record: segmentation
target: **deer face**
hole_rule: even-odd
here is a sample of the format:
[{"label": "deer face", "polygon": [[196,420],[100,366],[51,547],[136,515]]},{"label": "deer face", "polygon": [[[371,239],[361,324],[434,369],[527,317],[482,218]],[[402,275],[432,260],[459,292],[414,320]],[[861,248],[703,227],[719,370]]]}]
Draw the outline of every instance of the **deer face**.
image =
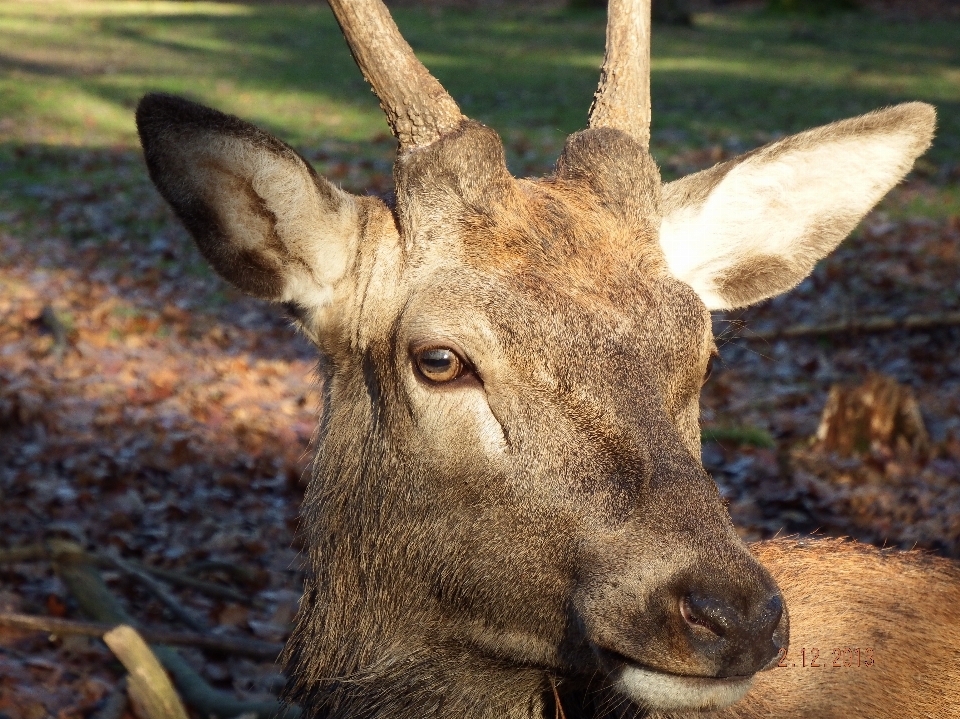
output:
[{"label": "deer face", "polygon": [[[802,134],[664,187],[631,112],[617,112],[617,90],[599,96],[589,129],[570,137],[552,178],[517,181],[508,174],[496,133],[463,117],[414,58],[406,69],[429,104],[413,108],[393,103],[394,88],[377,87],[400,141],[395,204],[347,195],[322,179],[290,147],[238,119],[166,95],[144,97],[136,115],[150,174],[219,273],[248,293],[287,304],[322,352],[326,395],[320,449],[304,509],[312,569],[288,661],[305,704],[324,705],[330,716],[525,716],[542,709],[547,677],[587,679],[600,672],[611,691],[647,709],[704,709],[734,702],[787,641],[787,615],[775,583],[741,543],[699,458],[698,396],[713,343],[708,310],[748,304],[793,287],[903,174],[929,142],[934,117],[927,105],[906,105]],[[361,26],[408,54],[379,4],[332,2],[365,74],[375,82],[384,69],[356,39]],[[624,8],[611,2],[611,41]]]}]

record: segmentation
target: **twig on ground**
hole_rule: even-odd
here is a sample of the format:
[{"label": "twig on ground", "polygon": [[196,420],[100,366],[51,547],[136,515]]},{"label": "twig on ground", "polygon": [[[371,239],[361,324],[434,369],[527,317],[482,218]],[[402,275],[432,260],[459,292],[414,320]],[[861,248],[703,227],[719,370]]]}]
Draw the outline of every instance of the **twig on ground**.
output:
[{"label": "twig on ground", "polygon": [[741,335],[737,339],[749,341],[764,341],[780,339],[848,333],[867,333],[888,331],[900,329],[921,330],[939,327],[960,326],[960,312],[929,314],[914,314],[899,318],[884,316],[869,317],[862,319],[820,324],[797,324],[778,329]]},{"label": "twig on ground", "polygon": [[188,566],[185,571],[190,575],[194,575],[205,572],[222,572],[228,575],[232,579],[243,584],[250,585],[255,584],[257,579],[254,572],[248,568],[234,563],[220,560],[202,560],[204,561],[195,562]]},{"label": "twig on ground", "polygon": [[206,623],[185,607],[179,599],[171,594],[163,584],[142,569],[112,553],[103,555],[120,571],[135,578],[155,595],[167,608],[172,614],[189,627],[199,632],[207,632],[209,628]]},{"label": "twig on ground", "polygon": [[[179,571],[155,567],[127,559],[126,562],[133,567],[157,577],[172,584],[192,589],[212,597],[249,605],[262,606],[264,602],[234,588],[199,579]],[[51,559],[46,547],[41,544],[33,544],[20,547],[0,548],[0,565]],[[91,553],[101,568],[113,566],[112,560],[99,553]],[[243,576],[249,576],[249,570],[239,568]]]},{"label": "twig on ground", "polygon": [[128,694],[137,714],[149,719],[188,719],[187,713],[179,696],[163,667],[154,653],[135,629],[127,625],[121,625],[104,634],[103,640],[128,671]]},{"label": "twig on ground", "polygon": [[49,559],[49,553],[46,547],[40,544],[32,544],[19,547],[5,548],[0,548],[0,565],[45,560]]},{"label": "twig on ground", "polygon": [[[242,701],[212,687],[171,647],[160,645],[152,647],[158,659],[172,676],[185,702],[203,716],[212,715],[225,718],[253,712],[261,719],[295,719],[301,715],[297,707],[283,707],[275,700],[262,702]],[[94,563],[79,545],[71,542],[51,540],[48,544],[56,571],[75,599],[83,612],[96,621],[136,625],[135,621],[105,585]]]},{"label": "twig on ground", "polygon": [[[168,631],[160,629],[140,628],[140,634],[150,643],[188,646],[235,655],[240,655],[263,660],[276,660],[283,648],[281,644],[252,639]],[[111,623],[92,622],[9,612],[0,612],[0,626],[61,635],[77,635],[99,637],[119,625]]]},{"label": "twig on ground", "polygon": [[134,563],[134,566],[139,566],[151,574],[172,584],[192,589],[212,597],[249,605],[261,606],[265,603],[236,589],[191,576],[177,571]]}]

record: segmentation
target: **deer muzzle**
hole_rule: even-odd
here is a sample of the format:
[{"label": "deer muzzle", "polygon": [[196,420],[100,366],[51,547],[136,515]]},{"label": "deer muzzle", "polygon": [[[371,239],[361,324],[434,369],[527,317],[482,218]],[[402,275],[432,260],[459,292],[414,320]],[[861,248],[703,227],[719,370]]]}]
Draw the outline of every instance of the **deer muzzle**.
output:
[{"label": "deer muzzle", "polygon": [[590,570],[580,578],[575,604],[587,637],[603,673],[612,678],[619,692],[643,708],[666,710],[703,710],[723,707],[739,699],[749,688],[755,674],[774,665],[789,641],[789,620],[782,594],[771,576],[749,552],[719,513],[710,518],[704,507],[697,527],[683,526],[679,511],[671,531],[665,531],[662,522],[655,531],[640,523],[602,538],[589,562]]},{"label": "deer muzzle", "polygon": [[690,582],[680,582],[651,596],[641,613],[621,605],[622,615],[635,617],[617,628],[596,626],[598,636],[594,640],[595,652],[604,671],[614,679],[617,690],[641,706],[663,710],[695,710],[718,708],[731,704],[745,694],[757,672],[774,666],[788,640],[788,622],[781,593],[773,584],[764,582],[749,596],[744,596],[744,585],[737,583],[725,588],[714,583],[692,587]]}]

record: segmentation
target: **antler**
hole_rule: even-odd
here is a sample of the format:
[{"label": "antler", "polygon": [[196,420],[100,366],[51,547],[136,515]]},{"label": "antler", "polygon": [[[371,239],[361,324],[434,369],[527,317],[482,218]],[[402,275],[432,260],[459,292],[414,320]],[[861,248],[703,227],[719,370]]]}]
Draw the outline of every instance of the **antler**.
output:
[{"label": "antler", "polygon": [[651,114],[650,97],[650,38],[651,0],[609,0],[606,36],[606,49],[599,85],[589,112],[588,127],[608,127],[627,132],[649,147]]},{"label": "antler", "polygon": [[402,36],[384,4],[379,0],[328,0],[331,6],[358,66],[378,97],[393,132],[400,142],[402,150],[428,145],[438,139],[441,135],[454,129],[465,119],[455,101],[420,62]]}]

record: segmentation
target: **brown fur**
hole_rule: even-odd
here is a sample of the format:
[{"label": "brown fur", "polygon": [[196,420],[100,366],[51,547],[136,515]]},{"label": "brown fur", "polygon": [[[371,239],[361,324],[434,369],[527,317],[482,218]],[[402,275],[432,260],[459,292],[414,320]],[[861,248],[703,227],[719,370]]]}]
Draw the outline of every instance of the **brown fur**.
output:
[{"label": "brown fur", "polygon": [[776,294],[784,277],[796,278],[794,282],[799,282],[809,272],[809,268],[799,267],[777,256],[754,255],[745,259],[736,266],[721,274],[717,281],[717,291],[734,306],[745,306],[751,304],[756,297]]}]

